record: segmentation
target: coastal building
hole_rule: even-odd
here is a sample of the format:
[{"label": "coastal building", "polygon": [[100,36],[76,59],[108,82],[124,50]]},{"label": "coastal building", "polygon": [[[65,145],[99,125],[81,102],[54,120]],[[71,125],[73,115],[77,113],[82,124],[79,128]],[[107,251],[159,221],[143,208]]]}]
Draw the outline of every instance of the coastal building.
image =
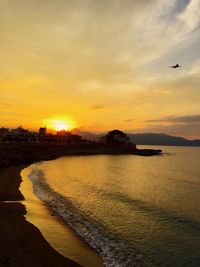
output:
[{"label": "coastal building", "polygon": [[119,130],[115,129],[116,130],[109,131],[106,135],[102,136],[99,140],[99,143],[111,145],[124,145],[131,146],[131,147],[136,149],[136,145],[130,141],[130,138],[123,132]]},{"label": "coastal building", "polygon": [[6,137],[9,133],[9,129],[7,128],[2,127],[1,129],[0,127],[0,143],[4,142],[6,138]]},{"label": "coastal building", "polygon": [[39,130],[39,136],[45,136],[46,134],[46,127],[40,127]]},{"label": "coastal building", "polygon": [[57,134],[57,141],[61,143],[73,143],[71,144],[82,143],[83,141],[83,140],[81,136],[72,134],[70,131],[60,130],[62,131],[58,131]]},{"label": "coastal building", "polygon": [[46,129],[47,131],[46,127],[40,127],[38,132],[37,141],[38,142],[45,142],[48,137],[47,136]]},{"label": "coastal building", "polygon": [[109,131],[105,136],[101,137],[99,141],[100,143],[111,144],[126,144],[130,143],[130,139],[129,138],[125,133],[121,131],[116,129],[116,130]]},{"label": "coastal building", "polygon": [[59,130],[56,134],[48,133],[46,127],[40,127],[38,132],[29,132],[31,131],[25,129],[21,126],[18,127],[10,130],[6,128],[0,128],[0,142],[11,143],[51,143],[72,144],[76,144],[89,143],[89,141],[85,139],[84,139],[80,136],[64,130],[60,131]]},{"label": "coastal building", "polygon": [[5,138],[5,142],[15,142],[26,143],[30,142],[31,143],[36,142],[37,138],[37,134],[29,131],[25,129],[20,125],[18,128],[12,129],[8,132]]},{"label": "coastal building", "polygon": [[27,135],[29,131],[25,129],[20,125],[18,128],[12,129],[11,130],[11,135],[16,136],[26,136]]}]

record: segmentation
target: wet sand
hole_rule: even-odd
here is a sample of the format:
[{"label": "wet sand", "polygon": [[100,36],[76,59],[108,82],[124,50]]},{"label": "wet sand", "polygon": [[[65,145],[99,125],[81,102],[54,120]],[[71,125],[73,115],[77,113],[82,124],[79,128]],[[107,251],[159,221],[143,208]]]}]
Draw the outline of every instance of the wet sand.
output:
[{"label": "wet sand", "polygon": [[43,143],[35,144],[0,144],[0,216],[1,220],[0,235],[0,266],[21,267],[41,267],[46,266],[67,267],[80,266],[79,264],[64,257],[51,247],[47,241],[43,237],[39,230],[32,224],[25,220],[26,211],[25,206],[18,201],[25,199],[19,190],[20,184],[22,180],[20,176],[21,170],[26,166],[32,163],[44,160],[49,160],[68,155],[81,155],[114,154],[133,154],[146,156],[160,154],[160,151],[150,150],[140,151],[124,146],[109,146],[97,144],[79,145],[47,144]]},{"label": "wet sand", "polygon": [[22,164],[18,166],[14,166],[3,168],[0,169],[0,201],[15,201],[22,200],[25,198],[24,197],[20,191],[19,188],[22,179],[20,175],[21,170],[27,165],[24,164]]},{"label": "wet sand", "polygon": [[64,257],[51,247],[36,227],[25,219],[26,209],[24,205],[17,201],[24,199],[24,198],[18,188],[21,182],[20,172],[26,165],[20,165],[18,166],[11,166],[6,168],[0,169],[0,194],[1,198],[0,205],[0,216],[1,220],[0,235],[0,266],[21,267],[39,267],[46,266],[69,267],[75,267],[80,265]]},{"label": "wet sand", "polygon": [[20,190],[25,198],[21,203],[25,205],[27,212],[25,216],[27,220],[36,226],[40,231],[49,244],[61,254],[66,257],[80,264],[85,267],[104,267],[103,262],[101,258],[96,251],[92,248],[79,236],[69,227],[54,213],[50,207],[36,197],[33,193],[33,188],[32,183],[28,176],[32,170],[32,166],[30,166],[22,170],[21,175],[23,181],[20,186]]}]

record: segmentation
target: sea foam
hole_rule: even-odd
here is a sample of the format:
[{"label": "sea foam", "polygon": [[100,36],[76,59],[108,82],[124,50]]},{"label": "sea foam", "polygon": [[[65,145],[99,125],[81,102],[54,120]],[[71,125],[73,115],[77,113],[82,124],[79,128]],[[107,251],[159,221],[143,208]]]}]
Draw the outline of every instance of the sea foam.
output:
[{"label": "sea foam", "polygon": [[40,164],[35,164],[31,166],[32,170],[29,176],[30,180],[32,181],[34,194],[41,200],[50,206],[57,215],[62,218],[64,222],[68,225],[80,236],[92,247],[100,254],[104,262],[105,266],[110,267],[121,267],[144,266],[152,266],[152,264],[145,262],[142,255],[138,253],[133,248],[129,246],[128,242],[121,237],[109,231],[103,223],[99,219],[98,221],[91,217],[83,211],[70,199],[61,195],[53,190],[47,182],[45,176],[43,172],[40,168]]}]

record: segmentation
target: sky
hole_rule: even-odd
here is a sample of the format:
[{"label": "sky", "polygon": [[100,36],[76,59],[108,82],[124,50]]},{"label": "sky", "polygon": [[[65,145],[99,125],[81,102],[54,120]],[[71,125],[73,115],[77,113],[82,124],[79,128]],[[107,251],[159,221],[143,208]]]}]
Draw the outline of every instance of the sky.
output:
[{"label": "sky", "polygon": [[[129,132],[159,132],[191,138],[200,138],[200,54],[199,50],[200,36],[200,0],[43,0],[0,0],[0,125],[12,128],[21,125],[30,129],[37,129],[41,126],[54,127],[55,123],[62,122],[72,128],[76,127],[95,132],[102,132],[117,128]],[[174,69],[168,67],[178,63],[182,68]]]}]

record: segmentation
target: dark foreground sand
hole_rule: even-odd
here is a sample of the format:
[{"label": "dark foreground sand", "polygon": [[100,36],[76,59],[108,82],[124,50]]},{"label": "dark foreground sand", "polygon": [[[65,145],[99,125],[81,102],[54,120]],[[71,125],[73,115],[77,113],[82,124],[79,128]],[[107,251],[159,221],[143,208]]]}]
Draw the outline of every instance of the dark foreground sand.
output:
[{"label": "dark foreground sand", "polygon": [[24,200],[24,196],[22,194],[19,189],[20,184],[22,181],[22,179],[20,175],[21,170],[27,166],[24,164],[22,164],[18,166],[12,166],[0,169],[0,201],[11,201]]},{"label": "dark foreground sand", "polygon": [[16,201],[24,199],[22,193],[18,190],[21,181],[20,172],[26,165],[21,165],[17,166],[11,166],[6,168],[0,169],[0,240],[0,266],[21,267],[44,267],[48,266],[65,267],[81,266],[80,265],[64,257],[54,250],[43,237],[39,230],[33,225],[27,221],[25,219],[26,210],[24,205]]}]

